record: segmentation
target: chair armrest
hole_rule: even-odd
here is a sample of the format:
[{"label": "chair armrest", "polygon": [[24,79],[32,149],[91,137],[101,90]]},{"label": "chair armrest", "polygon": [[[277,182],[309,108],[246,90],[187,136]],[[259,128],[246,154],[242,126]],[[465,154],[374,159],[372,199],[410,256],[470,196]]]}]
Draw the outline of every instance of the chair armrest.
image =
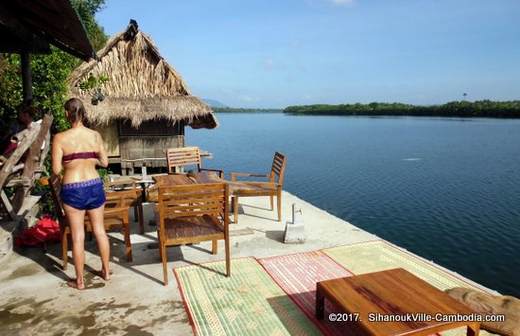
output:
[{"label": "chair armrest", "polygon": [[249,173],[233,172],[231,174],[231,179],[232,181],[236,181],[238,176],[243,177],[262,177],[269,178],[269,175],[267,174]]},{"label": "chair armrest", "polygon": [[279,183],[273,182],[250,181],[240,181],[239,184],[248,185],[252,185],[260,187],[271,187],[274,189],[280,188],[281,186]]},{"label": "chair armrest", "polygon": [[224,171],[220,169],[201,168],[198,170],[203,171],[210,171],[217,172],[220,178],[224,178]]}]

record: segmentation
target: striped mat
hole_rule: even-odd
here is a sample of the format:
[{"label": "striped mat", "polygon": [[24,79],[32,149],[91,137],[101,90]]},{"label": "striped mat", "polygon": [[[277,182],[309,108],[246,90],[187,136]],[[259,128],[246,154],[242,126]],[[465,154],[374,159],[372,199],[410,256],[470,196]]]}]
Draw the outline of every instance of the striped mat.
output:
[{"label": "striped mat", "polygon": [[182,267],[174,270],[194,330],[197,335],[318,335],[321,333],[313,323],[282,290],[265,271],[261,265],[253,258],[232,259],[231,275],[228,279],[225,275],[225,261]]},{"label": "striped mat", "polygon": [[[309,252],[259,259],[259,261],[274,280],[305,313],[316,323],[324,333],[332,335],[343,335],[341,324],[329,322],[327,318],[321,321],[316,320],[314,316],[315,312],[315,304],[316,282],[349,276],[352,274],[346,270],[320,251]],[[329,301],[326,301],[325,312],[337,312]]]}]

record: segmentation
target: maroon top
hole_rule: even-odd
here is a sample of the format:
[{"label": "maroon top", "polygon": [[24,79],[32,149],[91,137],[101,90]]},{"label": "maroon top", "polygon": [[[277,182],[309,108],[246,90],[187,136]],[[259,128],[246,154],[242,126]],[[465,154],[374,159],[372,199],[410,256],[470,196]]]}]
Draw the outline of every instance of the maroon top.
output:
[{"label": "maroon top", "polygon": [[62,159],[63,162],[70,161],[77,159],[88,159],[93,158],[98,159],[99,157],[98,153],[96,152],[76,152],[78,153],[74,153],[66,155],[63,156]]}]

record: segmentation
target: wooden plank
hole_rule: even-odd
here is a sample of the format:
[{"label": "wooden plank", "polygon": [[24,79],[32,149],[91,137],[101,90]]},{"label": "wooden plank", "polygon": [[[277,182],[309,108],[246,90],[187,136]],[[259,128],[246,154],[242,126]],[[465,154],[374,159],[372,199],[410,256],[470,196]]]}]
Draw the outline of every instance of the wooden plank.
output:
[{"label": "wooden plank", "polygon": [[53,118],[50,114],[46,114],[43,119],[37,136],[30,146],[24,165],[24,169],[21,178],[30,182],[17,187],[14,194],[13,201],[13,207],[15,211],[18,211],[22,206],[34,184],[34,176],[36,168],[42,166],[45,159],[44,154],[41,149],[44,141],[48,137]]},{"label": "wooden plank", "polygon": [[16,219],[16,214],[13,208],[9,199],[5,193],[3,189],[0,189],[0,200],[1,200],[6,211],[8,216],[9,216],[10,220],[15,221]]},{"label": "wooden plank", "polygon": [[38,124],[36,124],[28,131],[27,135],[23,138],[21,142],[9,158],[4,163],[0,171],[0,188],[4,188],[3,187],[7,179],[12,173],[13,168],[18,162],[25,152],[27,151],[38,135],[39,130],[40,128]]}]

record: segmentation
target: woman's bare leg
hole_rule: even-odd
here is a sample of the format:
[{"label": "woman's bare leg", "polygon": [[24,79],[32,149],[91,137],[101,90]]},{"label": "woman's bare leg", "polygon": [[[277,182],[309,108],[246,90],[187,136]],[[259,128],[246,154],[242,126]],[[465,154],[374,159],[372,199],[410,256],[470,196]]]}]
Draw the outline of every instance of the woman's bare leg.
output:
[{"label": "woman's bare leg", "polygon": [[76,281],[68,284],[78,289],[85,289],[84,280],[84,263],[85,259],[84,248],[84,240],[85,236],[84,227],[84,221],[85,211],[76,209],[68,205],[64,204],[64,209],[69,222],[73,242],[72,251],[76,276]]},{"label": "woman's bare leg", "polygon": [[109,260],[110,256],[110,248],[107,234],[106,233],[104,225],[104,205],[100,207],[92,210],[87,211],[97,243],[100,254],[102,265],[101,275],[105,280],[109,280],[110,276]]}]

